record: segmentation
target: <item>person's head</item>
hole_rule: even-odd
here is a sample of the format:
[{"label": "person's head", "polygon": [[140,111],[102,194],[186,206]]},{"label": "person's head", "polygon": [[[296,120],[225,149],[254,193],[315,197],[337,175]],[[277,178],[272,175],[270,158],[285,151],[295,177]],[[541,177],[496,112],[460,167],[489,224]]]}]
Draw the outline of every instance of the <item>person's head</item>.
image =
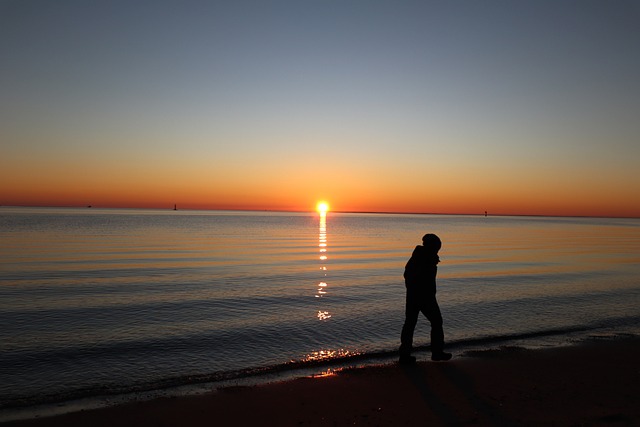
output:
[{"label": "person's head", "polygon": [[422,239],[423,245],[426,249],[434,253],[437,253],[440,249],[442,245],[441,240],[434,234],[425,234]]}]

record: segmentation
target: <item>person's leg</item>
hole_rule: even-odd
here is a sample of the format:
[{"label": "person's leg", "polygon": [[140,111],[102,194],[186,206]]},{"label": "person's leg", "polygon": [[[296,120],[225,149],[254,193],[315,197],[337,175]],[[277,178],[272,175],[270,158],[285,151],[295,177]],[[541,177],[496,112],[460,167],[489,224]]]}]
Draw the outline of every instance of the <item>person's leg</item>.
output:
[{"label": "person's leg", "polygon": [[447,360],[451,356],[444,352],[444,342],[443,321],[440,309],[436,299],[435,295],[427,300],[421,310],[425,316],[429,321],[431,325],[431,345],[432,359],[437,360]]},{"label": "person's leg", "polygon": [[410,356],[412,349],[412,345],[414,332],[418,319],[420,308],[407,297],[405,311],[405,321],[403,327],[402,326],[400,353],[401,358]]}]

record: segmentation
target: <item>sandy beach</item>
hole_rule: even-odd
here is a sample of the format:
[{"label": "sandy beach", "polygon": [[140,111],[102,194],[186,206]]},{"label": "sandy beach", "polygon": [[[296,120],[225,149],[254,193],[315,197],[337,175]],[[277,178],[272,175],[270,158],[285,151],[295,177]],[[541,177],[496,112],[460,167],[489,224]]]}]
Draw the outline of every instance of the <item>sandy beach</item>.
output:
[{"label": "sandy beach", "polygon": [[10,426],[230,426],[270,425],[277,426],[352,426],[479,425],[640,425],[640,339],[634,338],[592,340],[567,347],[538,350],[527,350],[515,347],[465,353],[448,362],[431,362],[425,354],[419,354],[419,362],[414,366],[391,365],[342,370],[336,374],[249,387],[231,387],[204,395],[161,399],[4,424]]}]

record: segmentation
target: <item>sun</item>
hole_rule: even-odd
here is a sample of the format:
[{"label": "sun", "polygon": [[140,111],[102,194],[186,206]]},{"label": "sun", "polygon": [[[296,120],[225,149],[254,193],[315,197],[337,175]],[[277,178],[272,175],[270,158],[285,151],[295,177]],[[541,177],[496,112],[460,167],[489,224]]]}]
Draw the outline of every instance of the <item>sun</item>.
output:
[{"label": "sun", "polygon": [[325,213],[329,211],[329,206],[327,202],[321,201],[317,203],[316,210],[320,213]]}]

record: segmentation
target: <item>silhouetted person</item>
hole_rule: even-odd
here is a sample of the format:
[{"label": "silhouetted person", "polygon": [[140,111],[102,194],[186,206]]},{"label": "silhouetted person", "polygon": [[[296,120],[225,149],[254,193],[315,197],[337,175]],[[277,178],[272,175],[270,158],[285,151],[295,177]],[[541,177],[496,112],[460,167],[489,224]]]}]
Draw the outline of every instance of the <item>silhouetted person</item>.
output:
[{"label": "silhouetted person", "polygon": [[422,237],[423,245],[417,245],[405,267],[404,273],[406,292],[405,321],[401,332],[400,363],[413,363],[417,360],[411,355],[414,330],[421,311],[431,324],[431,343],[432,361],[445,361],[450,359],[452,355],[444,352],[444,337],[442,316],[436,298],[436,285],[437,265],[439,261],[438,252],[441,247],[441,240],[434,234],[427,234]]}]

